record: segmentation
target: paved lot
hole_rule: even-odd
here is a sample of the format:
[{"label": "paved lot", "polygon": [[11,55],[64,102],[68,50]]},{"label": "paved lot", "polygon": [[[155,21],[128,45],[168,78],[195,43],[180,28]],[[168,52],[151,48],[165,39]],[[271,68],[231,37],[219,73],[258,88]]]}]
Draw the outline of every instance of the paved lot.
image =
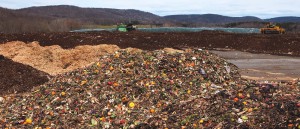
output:
[{"label": "paved lot", "polygon": [[262,54],[254,54],[246,52],[234,51],[211,51],[226,59],[230,62],[238,66],[241,70],[241,75],[245,78],[259,80],[291,80],[295,79],[300,78],[300,58],[298,57],[278,56],[274,55]]}]

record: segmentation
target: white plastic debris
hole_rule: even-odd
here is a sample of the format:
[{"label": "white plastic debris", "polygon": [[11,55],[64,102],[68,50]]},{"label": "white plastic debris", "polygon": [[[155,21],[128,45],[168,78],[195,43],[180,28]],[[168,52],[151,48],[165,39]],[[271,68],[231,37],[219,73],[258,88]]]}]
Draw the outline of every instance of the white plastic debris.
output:
[{"label": "white plastic debris", "polygon": [[243,120],[240,118],[238,118],[237,122],[239,123],[243,123]]}]

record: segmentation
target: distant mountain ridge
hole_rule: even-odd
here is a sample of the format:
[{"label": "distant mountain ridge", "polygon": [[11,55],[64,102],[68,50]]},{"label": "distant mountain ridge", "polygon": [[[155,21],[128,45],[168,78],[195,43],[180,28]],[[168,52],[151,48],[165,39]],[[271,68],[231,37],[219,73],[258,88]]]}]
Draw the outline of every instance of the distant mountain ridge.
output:
[{"label": "distant mountain ridge", "polygon": [[168,23],[169,21],[157,15],[147,12],[137,10],[129,9],[120,9],[98,8],[83,8],[75,6],[63,5],[59,5],[57,6],[50,6],[32,7],[20,9],[13,10],[13,9],[0,8],[0,33],[11,33],[34,32],[63,32],[72,30],[77,29],[85,28],[87,26],[110,25],[115,25],[121,23],[128,23],[130,22],[136,24],[159,24]]},{"label": "distant mountain ridge", "polygon": [[15,15],[13,11],[12,10],[0,7],[0,18],[8,17],[13,16]]},{"label": "distant mountain ridge", "polygon": [[218,24],[225,23],[244,22],[276,22],[280,23],[289,22],[300,22],[300,17],[296,17],[292,16],[288,17],[278,17],[267,19],[261,19],[257,17],[252,16],[236,17],[225,16],[216,14],[189,14],[187,15],[172,15],[164,16],[164,18],[175,21],[176,22],[195,23],[209,23]]},{"label": "distant mountain ridge", "polygon": [[[130,9],[121,9],[99,8],[83,8],[75,6],[65,5],[58,5],[54,6],[48,6],[32,7],[14,10],[0,7],[0,33],[9,33],[32,32],[56,32],[67,31],[84,28],[87,26],[110,25],[115,25],[119,23],[128,23],[130,22],[134,24],[147,24],[165,26],[176,26],[197,27],[201,26],[212,27],[218,26],[223,27],[236,27],[236,24],[225,25],[230,23],[249,22],[259,22],[259,24],[256,23],[252,24],[247,23],[247,27],[259,27],[265,23],[262,22],[276,22],[281,23],[292,22],[296,22],[300,24],[300,17],[279,17],[267,19],[261,19],[257,17],[250,16],[240,17],[234,17],[226,16],[215,14],[201,14],[179,15],[159,16],[151,13],[138,10]],[[243,24],[237,24],[239,27],[243,27]]]},{"label": "distant mountain ridge", "polygon": [[281,23],[286,22],[300,22],[300,17],[291,16],[289,17],[278,17],[266,19],[262,19],[257,17],[252,16],[236,17],[225,16],[216,14],[198,14],[176,15],[169,15],[161,17],[157,15],[151,13],[138,10],[130,9],[122,9],[100,8],[83,8],[75,6],[67,5],[57,5],[55,6],[46,6],[32,7],[14,10],[10,9],[2,8],[0,6],[0,17],[15,16],[32,16],[46,18],[64,18],[73,19],[81,21],[99,24],[114,24],[118,22],[125,22],[136,21],[143,24],[160,23],[169,22],[171,21],[189,23],[205,23],[218,24],[222,23],[245,22],[250,22],[254,21],[263,22],[263,21],[268,22],[277,22]]},{"label": "distant mountain ridge", "polygon": [[159,16],[151,13],[132,9],[121,9],[99,8],[83,8],[75,6],[65,5],[59,5],[57,6],[48,6],[34,7],[26,8],[15,10],[17,12],[26,15],[35,15],[44,17],[55,18],[65,18],[74,19],[87,22],[94,22],[98,24],[115,24],[118,22],[123,22],[138,21],[141,23],[145,24],[149,24],[153,22],[165,22],[165,20]]},{"label": "distant mountain ridge", "polygon": [[286,17],[278,17],[267,19],[264,20],[266,21],[279,23],[294,22],[300,23],[300,17],[290,16]]},{"label": "distant mountain ridge", "polygon": [[222,23],[245,22],[257,21],[262,22],[262,21],[271,22],[280,22],[278,23],[287,22],[300,22],[300,17],[291,16],[289,17],[278,17],[266,19],[263,19],[253,16],[235,17],[225,16],[217,14],[198,14],[176,15],[169,15],[161,17],[157,15],[151,13],[138,10],[130,9],[122,9],[100,8],[83,8],[75,6],[67,5],[56,5],[54,6],[44,6],[32,7],[14,10],[10,9],[2,8],[0,6],[0,14],[1,12],[0,18],[4,16],[12,15],[23,16],[31,16],[47,18],[66,18],[79,20],[83,21],[94,22],[101,24],[106,24],[110,22],[113,23],[117,22],[132,21],[138,21],[144,24],[157,23],[161,23],[169,21],[183,22],[190,23],[210,23],[217,24]]},{"label": "distant mountain ridge", "polygon": [[174,15],[164,16],[164,18],[178,22],[195,23],[212,23],[214,24],[223,23],[242,22],[259,21],[263,21],[263,20],[257,17],[250,16],[240,17],[232,17],[215,14],[193,14],[189,15]]}]

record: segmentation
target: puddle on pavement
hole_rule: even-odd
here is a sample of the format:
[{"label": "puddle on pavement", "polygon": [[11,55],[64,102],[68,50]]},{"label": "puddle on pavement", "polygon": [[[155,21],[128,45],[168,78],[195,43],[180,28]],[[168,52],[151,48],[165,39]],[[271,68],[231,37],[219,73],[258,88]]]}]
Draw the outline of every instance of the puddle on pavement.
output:
[{"label": "puddle on pavement", "polygon": [[262,80],[291,80],[300,78],[300,57],[296,57],[280,56],[265,54],[254,54],[246,52],[234,51],[210,51],[216,54],[234,64],[240,68],[242,77],[249,79]]}]

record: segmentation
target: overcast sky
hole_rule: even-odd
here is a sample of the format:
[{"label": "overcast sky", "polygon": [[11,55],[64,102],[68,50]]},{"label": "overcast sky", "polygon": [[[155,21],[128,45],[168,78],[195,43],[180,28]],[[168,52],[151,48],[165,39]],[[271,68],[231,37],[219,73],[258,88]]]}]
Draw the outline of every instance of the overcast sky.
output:
[{"label": "overcast sky", "polygon": [[128,9],[136,9],[153,13],[162,16],[166,15],[179,14],[205,14],[209,13],[214,14],[219,14],[229,16],[256,16],[262,18],[266,18],[284,16],[300,16],[300,0],[0,0],[0,6],[6,8],[17,9],[27,7],[35,6],[58,5],[73,5],[81,7],[107,8]]}]

